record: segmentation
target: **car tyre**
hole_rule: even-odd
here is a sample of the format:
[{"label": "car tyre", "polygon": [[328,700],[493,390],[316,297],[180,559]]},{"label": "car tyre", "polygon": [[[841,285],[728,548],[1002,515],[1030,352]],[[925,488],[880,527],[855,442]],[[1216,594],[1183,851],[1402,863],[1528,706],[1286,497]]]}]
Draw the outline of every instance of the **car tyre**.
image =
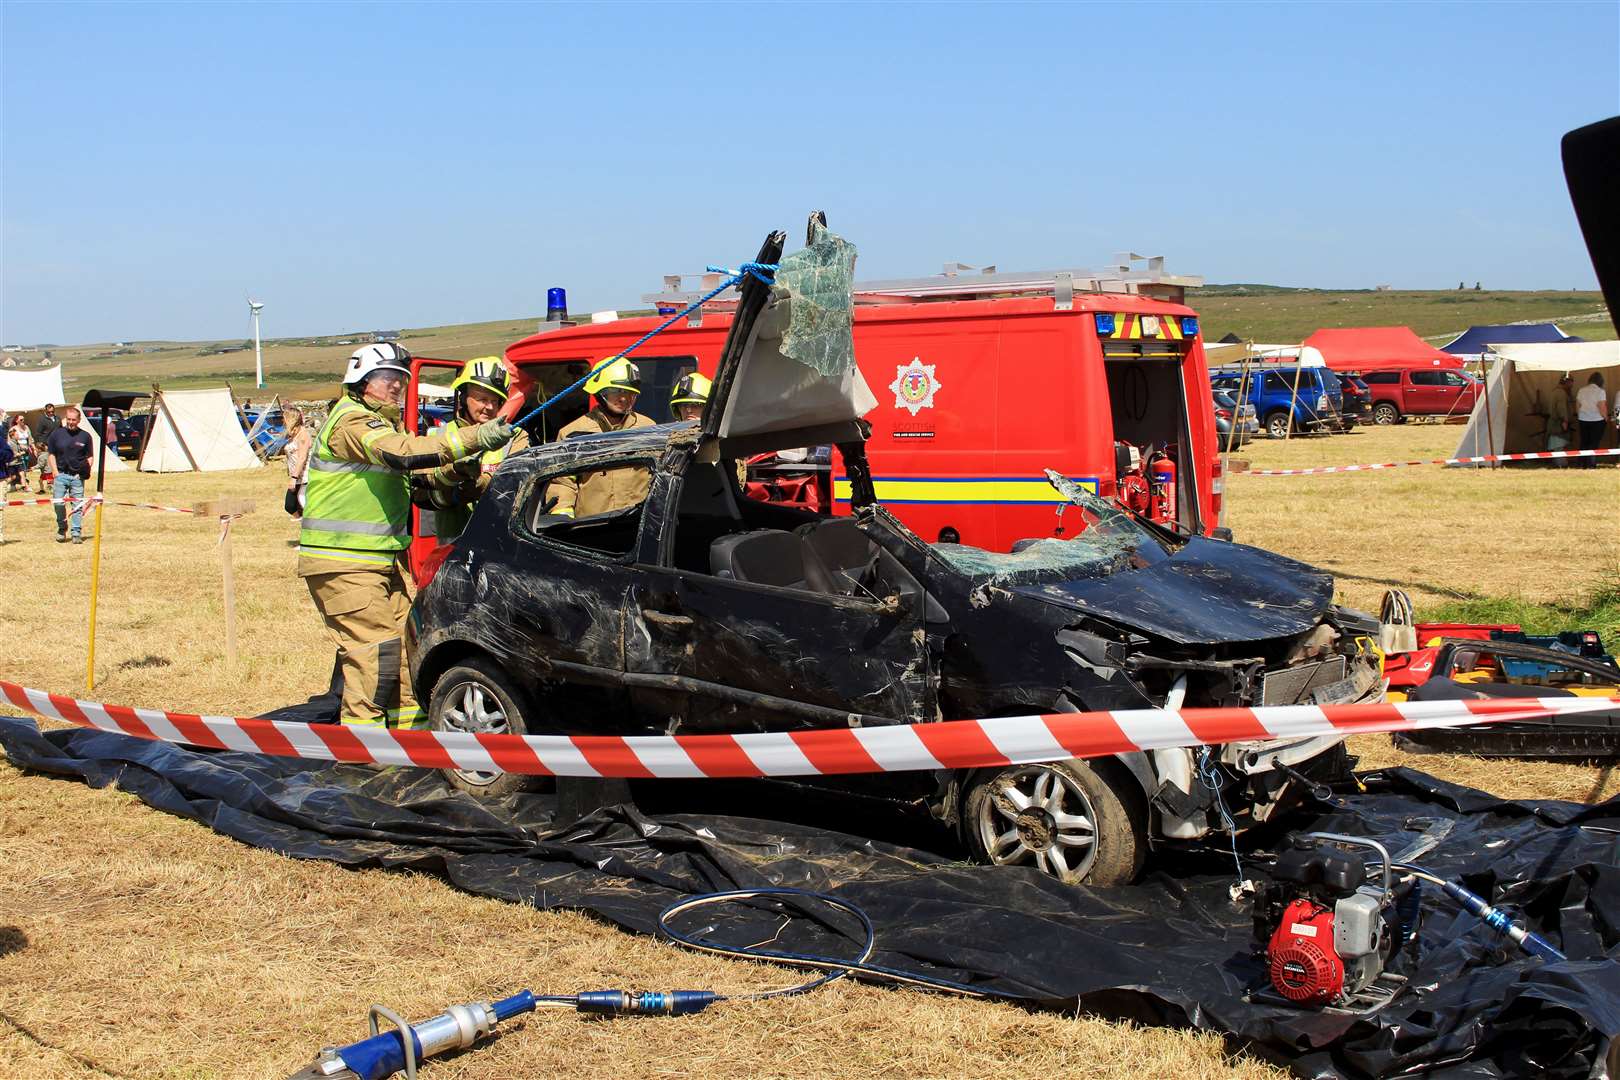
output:
[{"label": "car tyre", "polygon": [[[532,734],[529,718],[535,715],[527,695],[492,661],[471,657],[445,671],[434,684],[428,711],[430,727],[434,731],[457,732]],[[549,785],[547,778],[511,773],[487,773],[474,770],[444,769],[440,772],[453,787],[481,798],[496,799],[515,793],[545,790]]]},{"label": "car tyre", "polygon": [[1286,411],[1278,410],[1268,415],[1266,419],[1266,428],[1268,436],[1273,439],[1285,439],[1289,433],[1289,419]]},{"label": "car tyre", "polygon": [[1393,404],[1386,402],[1381,402],[1374,406],[1372,417],[1375,424],[1383,426],[1393,425],[1399,423],[1401,419],[1401,415],[1398,409]]},{"label": "car tyre", "polygon": [[969,848],[977,859],[997,865],[1032,865],[1070,885],[1108,886],[1130,883],[1139,874],[1147,851],[1147,808],[1133,779],[1121,769],[1110,769],[1107,762],[1071,760],[1044,764],[1018,765],[975,773],[963,796],[962,826]]}]

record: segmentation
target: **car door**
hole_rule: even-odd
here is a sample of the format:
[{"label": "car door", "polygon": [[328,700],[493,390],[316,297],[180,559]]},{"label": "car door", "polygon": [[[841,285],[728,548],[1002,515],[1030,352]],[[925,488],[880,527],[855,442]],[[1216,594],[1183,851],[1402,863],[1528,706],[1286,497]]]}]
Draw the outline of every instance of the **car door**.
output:
[{"label": "car door", "polygon": [[[645,676],[637,690],[638,707],[651,723],[700,731],[760,731],[833,726],[854,712],[907,724],[935,719],[919,590],[906,599],[874,581],[864,590],[849,576],[841,592],[819,590],[801,577],[792,552],[804,543],[800,534],[785,528],[749,529],[716,535],[713,521],[675,520],[681,478],[661,475],[649,504],[670,510],[671,519],[663,524],[662,556],[637,567],[626,607],[625,641],[627,670]],[[767,544],[774,581],[738,580],[697,564],[701,552],[677,533],[683,526],[701,534],[699,547],[722,550]],[[675,687],[680,679],[678,693],[660,692],[659,683]],[[854,528],[854,521],[840,517],[834,526]],[[888,574],[905,574],[891,559]]]},{"label": "car door", "polygon": [[1405,373],[1411,381],[1411,388],[1406,396],[1406,412],[1427,414],[1444,412],[1447,405],[1447,390],[1445,390],[1445,372],[1419,368],[1419,371],[1410,371]]},{"label": "car door", "polygon": [[[513,512],[511,566],[473,567],[473,573],[486,575],[475,582],[474,594],[491,607],[491,616],[505,621],[505,632],[524,643],[524,650],[535,656],[535,671],[544,672],[549,665],[563,679],[618,687],[625,667],[624,616],[627,598],[638,573],[636,563],[648,517],[648,502],[578,519],[551,514],[551,482],[584,469],[584,461],[566,467],[553,466],[525,484]],[[649,455],[629,454],[589,461],[589,467],[598,470],[621,467],[652,470],[656,461]],[[467,531],[482,527],[483,519],[476,515]]]}]

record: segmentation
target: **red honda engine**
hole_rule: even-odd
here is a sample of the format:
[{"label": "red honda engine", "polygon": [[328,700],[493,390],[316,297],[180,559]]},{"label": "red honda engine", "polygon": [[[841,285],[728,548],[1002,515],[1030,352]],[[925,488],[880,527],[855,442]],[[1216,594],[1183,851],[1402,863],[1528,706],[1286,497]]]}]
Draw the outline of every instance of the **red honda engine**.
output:
[{"label": "red honda engine", "polygon": [[1268,945],[1268,974],[1273,987],[1288,1000],[1306,1006],[1321,1006],[1336,1002],[1344,992],[1345,965],[1334,948],[1334,911],[1305,898],[1298,898],[1287,905]]},{"label": "red honda engine", "polygon": [[[1382,977],[1396,946],[1409,932],[1398,911],[1388,854],[1377,842],[1335,834],[1320,833],[1291,836],[1278,854],[1271,883],[1254,909],[1257,943],[1262,945],[1270,990],[1288,1002],[1305,1008],[1354,1007]],[[1372,852],[1377,859],[1378,884],[1369,883],[1369,861],[1362,852]],[[1415,929],[1416,911],[1409,913]]]}]

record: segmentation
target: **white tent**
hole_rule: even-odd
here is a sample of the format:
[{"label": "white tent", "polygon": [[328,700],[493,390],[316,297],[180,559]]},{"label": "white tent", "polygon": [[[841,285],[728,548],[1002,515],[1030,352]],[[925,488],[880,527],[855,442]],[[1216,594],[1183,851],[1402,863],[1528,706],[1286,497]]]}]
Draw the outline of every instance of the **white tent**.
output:
[{"label": "white tent", "polygon": [[262,463],[252,449],[242,429],[237,410],[229,388],[183,391],[158,391],[154,405],[150,431],[138,466],[142,472],[217,471],[260,467]]},{"label": "white tent", "polygon": [[418,397],[425,399],[445,399],[454,396],[453,390],[449,387],[424,381],[419,381],[417,388]]},{"label": "white tent", "polygon": [[[0,369],[0,410],[9,416],[19,412],[25,414],[31,427],[38,423],[45,405],[50,404],[65,407],[67,400],[61,377],[61,365],[46,368],[24,369]],[[126,466],[114,450],[109,450],[106,463],[106,472],[126,471]],[[99,439],[94,425],[86,418],[80,426],[89,433],[94,447],[92,461],[99,457]]]},{"label": "white tent", "polygon": [[1242,343],[1217,343],[1204,345],[1208,361],[1227,367],[1246,362],[1257,365],[1298,362],[1304,368],[1326,366],[1324,357],[1316,347],[1296,345]]},{"label": "white tent", "polygon": [[63,387],[60,364],[47,368],[25,369],[0,369],[0,408],[8,413],[27,412],[41,409],[48,404],[63,405],[67,401]]},{"label": "white tent", "polygon": [[1495,359],[1490,364],[1485,394],[1477,400],[1454,457],[1541,451],[1548,450],[1546,436],[1547,398],[1558,391],[1559,380],[1565,373],[1572,375],[1576,389],[1585,384],[1592,372],[1603,369],[1611,396],[1620,382],[1620,341],[1536,343],[1492,346]]}]

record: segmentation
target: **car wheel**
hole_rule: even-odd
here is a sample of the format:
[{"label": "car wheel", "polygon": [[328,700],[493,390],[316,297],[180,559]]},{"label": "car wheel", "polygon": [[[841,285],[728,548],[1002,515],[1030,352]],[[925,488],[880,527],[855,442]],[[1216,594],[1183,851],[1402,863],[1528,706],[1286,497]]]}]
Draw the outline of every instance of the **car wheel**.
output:
[{"label": "car wheel", "polygon": [[1266,420],[1266,425],[1268,436],[1274,439],[1282,439],[1288,436],[1289,430],[1289,423],[1288,414],[1282,410],[1269,414]]},{"label": "car wheel", "polygon": [[978,859],[999,865],[1032,865],[1068,884],[1115,885],[1134,881],[1146,853],[1146,812],[1137,794],[1115,785],[1134,783],[1128,776],[1116,780],[1086,761],[1073,760],[1043,764],[1021,765],[978,773],[964,796],[963,826],[970,848]]},{"label": "car wheel", "polygon": [[[435,683],[428,710],[431,729],[436,731],[490,734],[530,734],[525,708],[526,697],[495,664],[474,657],[450,668]],[[455,769],[445,769],[440,772],[450,784],[467,793],[491,799],[518,792],[543,790],[546,785],[546,778],[510,773]]]},{"label": "car wheel", "polygon": [[1373,410],[1373,420],[1375,424],[1387,426],[1398,423],[1401,418],[1399,411],[1393,404],[1384,402],[1376,405]]}]

